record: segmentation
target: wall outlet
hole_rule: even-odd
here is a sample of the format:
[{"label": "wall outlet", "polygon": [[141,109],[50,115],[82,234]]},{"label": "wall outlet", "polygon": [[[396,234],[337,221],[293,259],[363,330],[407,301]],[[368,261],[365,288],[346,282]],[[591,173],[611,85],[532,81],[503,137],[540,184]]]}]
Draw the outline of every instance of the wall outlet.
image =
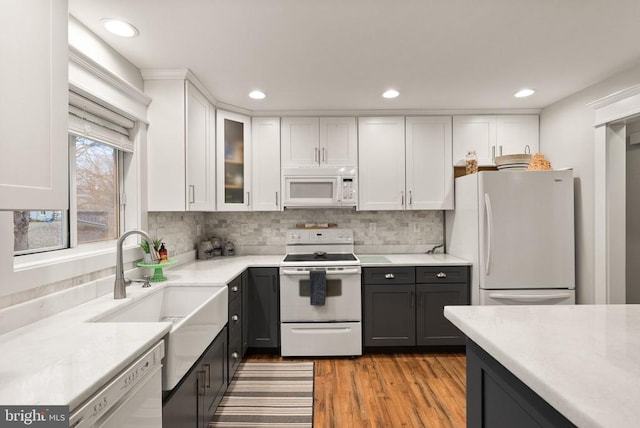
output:
[{"label": "wall outlet", "polygon": [[248,234],[249,232],[249,225],[247,224],[241,224],[241,233],[244,234]]},{"label": "wall outlet", "polygon": [[369,225],[369,232],[372,233],[376,233],[377,231],[377,223],[375,222],[370,222]]},{"label": "wall outlet", "polygon": [[412,229],[414,233],[420,233],[420,223],[416,222],[414,222],[412,226]]}]

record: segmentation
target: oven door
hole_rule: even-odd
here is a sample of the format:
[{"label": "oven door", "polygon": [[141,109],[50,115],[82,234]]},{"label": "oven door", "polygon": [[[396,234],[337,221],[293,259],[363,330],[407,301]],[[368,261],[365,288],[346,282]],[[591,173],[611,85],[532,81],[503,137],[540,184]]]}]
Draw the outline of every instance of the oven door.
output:
[{"label": "oven door", "polygon": [[285,207],[307,207],[330,206],[339,206],[339,181],[337,176],[316,177],[310,176],[284,176],[284,198],[283,203]]},{"label": "oven door", "polygon": [[[308,267],[280,267],[280,309],[282,322],[320,322],[361,321],[361,268],[357,266],[314,268]],[[325,305],[310,305],[310,271],[318,269],[325,270],[327,287]]]}]

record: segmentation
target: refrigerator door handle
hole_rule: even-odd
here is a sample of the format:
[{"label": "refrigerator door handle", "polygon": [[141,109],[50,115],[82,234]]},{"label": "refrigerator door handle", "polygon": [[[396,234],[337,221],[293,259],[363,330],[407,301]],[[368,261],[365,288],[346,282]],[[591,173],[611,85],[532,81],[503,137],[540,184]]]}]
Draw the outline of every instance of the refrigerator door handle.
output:
[{"label": "refrigerator door handle", "polygon": [[485,193],[484,197],[485,201],[485,206],[487,217],[487,253],[486,257],[485,270],[485,275],[489,275],[490,271],[491,255],[491,250],[492,246],[491,242],[492,236],[492,228],[493,220],[491,203],[490,199],[489,194]]},{"label": "refrigerator door handle", "polygon": [[538,294],[516,294],[494,293],[489,293],[489,298],[499,300],[509,300],[529,302],[544,301],[548,300],[561,299],[566,299],[572,296],[570,293],[564,293],[560,293]]}]

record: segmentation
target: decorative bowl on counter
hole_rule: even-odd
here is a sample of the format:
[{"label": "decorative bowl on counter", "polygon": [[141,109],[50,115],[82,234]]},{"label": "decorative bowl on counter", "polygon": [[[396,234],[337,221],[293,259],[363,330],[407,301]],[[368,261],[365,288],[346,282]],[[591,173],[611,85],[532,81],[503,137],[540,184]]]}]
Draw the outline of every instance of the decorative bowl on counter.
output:
[{"label": "decorative bowl on counter", "polygon": [[498,170],[515,169],[527,169],[528,166],[532,159],[532,154],[513,154],[500,156],[496,156],[494,160]]}]

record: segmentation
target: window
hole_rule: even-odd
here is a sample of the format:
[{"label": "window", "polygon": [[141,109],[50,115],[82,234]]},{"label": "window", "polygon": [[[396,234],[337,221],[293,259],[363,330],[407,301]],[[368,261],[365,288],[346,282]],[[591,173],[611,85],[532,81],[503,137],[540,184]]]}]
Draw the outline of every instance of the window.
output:
[{"label": "window", "polygon": [[75,144],[75,184],[76,206],[76,231],[78,244],[100,241],[117,239],[119,230],[119,191],[118,150],[99,142],[82,137],[72,135],[71,139]]},{"label": "window", "polygon": [[69,169],[70,197],[70,211],[14,211],[14,255],[20,255],[68,248],[87,243],[115,240],[120,235],[122,214],[121,193],[123,178],[121,167],[125,156],[133,151],[133,144],[129,135],[135,126],[134,122],[71,91],[70,95],[69,134],[70,165]]}]

